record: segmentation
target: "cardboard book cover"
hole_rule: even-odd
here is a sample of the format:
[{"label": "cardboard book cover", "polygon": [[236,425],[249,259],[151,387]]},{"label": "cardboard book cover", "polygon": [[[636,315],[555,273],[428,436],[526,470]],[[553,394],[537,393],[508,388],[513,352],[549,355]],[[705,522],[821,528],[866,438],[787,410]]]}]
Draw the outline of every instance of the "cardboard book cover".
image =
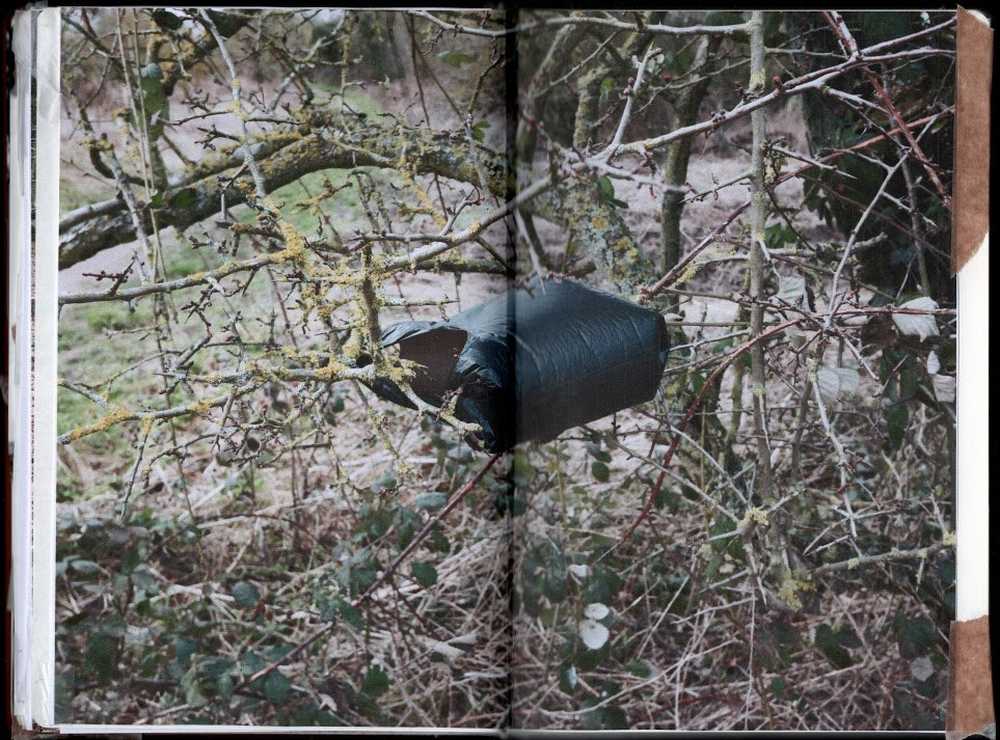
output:
[{"label": "cardboard book cover", "polygon": [[985,406],[973,401],[986,355],[959,354],[959,327],[985,327],[986,259],[991,31],[968,11],[606,11],[507,6],[459,10],[286,8],[68,7],[21,15],[22,57],[36,60],[11,119],[33,143],[35,170],[18,174],[15,237],[31,247],[14,259],[14,310],[34,332],[21,382],[29,465],[15,513],[33,558],[14,562],[16,643],[15,714],[37,728],[366,728],[487,730],[979,730],[992,722],[985,550],[985,498],[956,500],[985,469]]}]

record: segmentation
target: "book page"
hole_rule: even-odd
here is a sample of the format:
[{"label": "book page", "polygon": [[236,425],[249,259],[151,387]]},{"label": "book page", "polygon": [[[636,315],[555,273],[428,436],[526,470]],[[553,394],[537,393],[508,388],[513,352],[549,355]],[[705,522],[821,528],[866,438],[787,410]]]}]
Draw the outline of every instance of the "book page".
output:
[{"label": "book page", "polygon": [[59,725],[178,725],[320,727],[501,727],[508,712],[510,464],[465,442],[476,426],[449,398],[429,404],[420,365],[382,335],[408,323],[441,321],[505,291],[513,271],[508,200],[504,16],[490,9],[461,15],[484,33],[457,37],[418,12],[65,8],[62,17],[62,162],[59,261],[59,458],[55,717]]},{"label": "book page", "polygon": [[[525,188],[557,171],[558,229],[538,233],[554,254],[564,242],[595,263],[587,280],[664,313],[671,331],[670,357],[654,400],[567,432],[547,446],[523,449],[525,513],[517,531],[513,725],[526,730],[941,730],[948,696],[948,631],[954,616],[955,369],[956,295],[949,260],[955,88],[955,17],[954,13],[674,12],[522,12],[518,19],[522,103],[520,180]],[[614,388],[595,382],[590,394],[613,394]]]}]

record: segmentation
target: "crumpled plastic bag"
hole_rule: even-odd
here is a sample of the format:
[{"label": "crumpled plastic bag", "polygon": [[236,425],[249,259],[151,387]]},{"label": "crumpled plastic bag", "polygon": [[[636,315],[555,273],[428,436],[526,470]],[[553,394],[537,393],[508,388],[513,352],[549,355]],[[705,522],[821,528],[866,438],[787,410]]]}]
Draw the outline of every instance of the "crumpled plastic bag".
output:
[{"label": "crumpled plastic bag", "polygon": [[[569,279],[551,278],[510,290],[492,300],[459,313],[445,321],[409,321],[386,327],[381,337],[383,348],[398,345],[401,358],[421,365],[410,384],[417,397],[439,408],[453,399],[456,418],[479,425],[482,430],[471,442],[492,453],[504,451],[523,441],[549,441],[568,429],[651,400],[657,391],[669,351],[669,335],[662,315]],[[392,380],[380,379],[372,387],[380,397],[410,408],[415,406]]]}]

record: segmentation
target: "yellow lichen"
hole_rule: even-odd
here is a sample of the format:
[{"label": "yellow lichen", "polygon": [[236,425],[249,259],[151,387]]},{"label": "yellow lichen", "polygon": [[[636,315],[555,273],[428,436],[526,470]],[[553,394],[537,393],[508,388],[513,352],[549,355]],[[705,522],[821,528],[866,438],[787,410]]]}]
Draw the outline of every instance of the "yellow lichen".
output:
[{"label": "yellow lichen", "polygon": [[212,399],[202,399],[192,404],[189,408],[190,412],[194,414],[203,414],[212,408],[214,404]]},{"label": "yellow lichen", "polygon": [[363,346],[361,333],[358,329],[353,329],[348,339],[343,346],[343,351],[346,357],[355,360],[360,356]]},{"label": "yellow lichen", "polygon": [[278,225],[285,243],[285,248],[271,255],[272,263],[281,264],[289,260],[296,261],[301,261],[305,255],[305,239],[291,224],[286,221],[280,221]]},{"label": "yellow lichen", "polygon": [[597,215],[592,218],[591,221],[592,226],[596,229],[601,230],[607,229],[610,223],[603,216]]},{"label": "yellow lichen", "polygon": [[809,584],[797,580],[789,574],[778,589],[778,595],[781,600],[791,608],[795,610],[801,609],[803,605],[798,593],[806,588]]},{"label": "yellow lichen", "polygon": [[135,418],[134,414],[121,405],[109,413],[92,424],[80,427],[69,432],[69,440],[74,441],[94,433],[105,431],[114,425],[123,421]]},{"label": "yellow lichen", "polygon": [[769,519],[766,511],[759,507],[750,507],[746,512],[740,524],[740,529],[745,529],[753,524],[764,526],[768,526]]},{"label": "yellow lichen", "polygon": [[331,356],[330,360],[326,366],[321,368],[316,371],[316,375],[317,379],[327,381],[332,381],[338,378],[348,367]]}]

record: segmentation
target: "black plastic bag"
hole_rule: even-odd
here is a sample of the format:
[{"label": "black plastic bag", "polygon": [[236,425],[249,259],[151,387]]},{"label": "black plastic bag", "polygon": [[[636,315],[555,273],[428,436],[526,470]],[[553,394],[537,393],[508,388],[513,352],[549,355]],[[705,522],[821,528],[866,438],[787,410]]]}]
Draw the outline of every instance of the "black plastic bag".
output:
[{"label": "black plastic bag", "polygon": [[[520,287],[441,322],[403,322],[387,328],[381,336],[383,347],[399,346],[400,357],[422,365],[410,383],[415,394],[428,403],[440,407],[455,395],[455,417],[483,428],[476,441],[488,452],[504,451],[523,441],[549,441],[567,429],[653,399],[659,385],[669,350],[668,332],[662,315],[568,279],[552,279]],[[373,386],[377,395],[410,408],[415,406],[392,381],[382,379]]]}]

